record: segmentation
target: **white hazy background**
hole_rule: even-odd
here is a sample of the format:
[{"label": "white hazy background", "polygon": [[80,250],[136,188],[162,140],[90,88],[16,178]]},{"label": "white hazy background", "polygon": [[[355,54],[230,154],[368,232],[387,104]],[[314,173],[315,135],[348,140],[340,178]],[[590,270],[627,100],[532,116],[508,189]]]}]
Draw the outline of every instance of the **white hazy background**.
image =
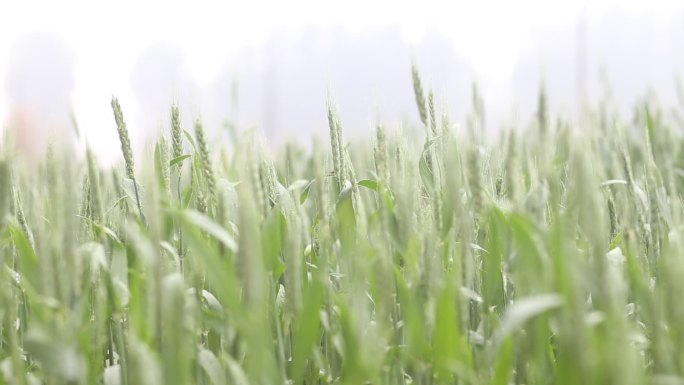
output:
[{"label": "white hazy background", "polygon": [[546,84],[552,110],[572,117],[584,97],[594,101],[602,95],[609,82],[616,105],[627,112],[637,98],[652,88],[666,105],[676,103],[676,78],[684,68],[684,2],[659,0],[599,0],[371,1],[271,0],[249,1],[153,1],[123,0],[112,2],[79,0],[49,1],[4,1],[0,7],[0,121],[3,126],[29,115],[37,128],[29,134],[39,143],[52,131],[71,130],[69,112],[72,108],[85,138],[104,162],[118,160],[118,140],[110,106],[111,95],[119,97],[135,146],[140,152],[147,140],[168,127],[170,103],[179,102],[187,129],[194,118],[201,117],[210,131],[219,139],[226,119],[244,129],[257,126],[271,142],[300,139],[309,145],[311,133],[326,136],[326,93],[334,92],[347,136],[365,135],[378,120],[389,126],[418,121],[410,80],[410,60],[417,62],[427,87],[434,87],[439,103],[452,114],[451,121],[462,122],[470,106],[472,84],[476,81],[485,99],[490,131],[517,122],[527,123],[533,113],[540,81]]}]

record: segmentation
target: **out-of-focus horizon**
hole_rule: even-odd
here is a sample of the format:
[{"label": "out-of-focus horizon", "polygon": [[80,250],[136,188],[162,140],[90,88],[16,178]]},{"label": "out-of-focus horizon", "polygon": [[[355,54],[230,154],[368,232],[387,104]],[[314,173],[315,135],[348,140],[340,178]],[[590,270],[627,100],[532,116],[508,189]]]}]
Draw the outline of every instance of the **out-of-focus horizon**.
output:
[{"label": "out-of-focus horizon", "polygon": [[349,1],[339,2],[300,0],[286,3],[273,0],[231,2],[205,1],[122,1],[104,6],[95,2],[75,0],[58,2],[26,1],[3,5],[0,20],[0,124],[32,127],[28,139],[42,141],[51,126],[70,130],[72,110],[86,139],[105,163],[115,159],[119,149],[109,102],[112,95],[119,97],[137,148],[161,129],[167,129],[171,102],[180,104],[187,129],[193,118],[201,117],[210,131],[219,133],[227,119],[242,128],[257,126],[271,142],[301,137],[308,144],[311,133],[326,135],[325,103],[328,90],[334,92],[346,134],[353,137],[367,132],[378,120],[389,126],[418,121],[410,80],[411,59],[419,65],[427,86],[434,87],[440,105],[445,102],[454,122],[463,122],[471,104],[471,85],[476,81],[485,99],[490,131],[516,120],[525,124],[534,113],[540,81],[545,83],[552,111],[572,117],[583,99],[596,101],[603,93],[606,74],[616,106],[626,112],[640,95],[652,88],[666,105],[676,103],[676,78],[684,67],[684,4],[676,1],[583,1],[497,0],[444,4],[440,2]]}]

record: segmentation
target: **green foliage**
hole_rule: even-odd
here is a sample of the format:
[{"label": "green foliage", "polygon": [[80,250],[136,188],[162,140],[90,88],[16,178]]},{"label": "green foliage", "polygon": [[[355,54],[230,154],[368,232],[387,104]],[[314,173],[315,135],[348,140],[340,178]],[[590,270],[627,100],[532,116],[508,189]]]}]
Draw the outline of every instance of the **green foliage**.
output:
[{"label": "green foliage", "polygon": [[425,90],[416,66],[412,66],[412,80],[422,129],[399,131],[377,126],[371,141],[346,143],[334,101],[328,100],[330,148],[316,145],[310,153],[289,145],[269,156],[254,136],[236,136],[234,149],[217,147],[198,120],[193,135],[182,129],[178,107],[171,107],[170,141],[162,137],[134,167],[131,144],[118,100],[111,100],[125,162],[111,171],[102,170],[89,148],[83,161],[76,161],[65,151],[53,150],[41,166],[12,162],[10,152],[0,156],[0,383],[15,384],[471,384],[631,384],[684,383],[684,310],[679,297],[684,289],[684,214],[680,200],[684,184],[684,137],[652,101],[640,102],[635,119],[625,122],[602,111],[587,110],[584,125],[573,131],[565,123],[554,124],[542,86],[532,124],[492,139],[485,136],[484,102],[474,86],[473,109],[462,133],[437,107],[433,90]]}]

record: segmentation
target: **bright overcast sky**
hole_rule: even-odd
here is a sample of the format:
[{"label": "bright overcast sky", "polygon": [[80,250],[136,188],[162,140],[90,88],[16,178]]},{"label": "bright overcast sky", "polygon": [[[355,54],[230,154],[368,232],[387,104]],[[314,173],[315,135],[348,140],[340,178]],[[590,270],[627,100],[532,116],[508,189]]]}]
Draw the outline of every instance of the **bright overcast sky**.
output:
[{"label": "bright overcast sky", "polygon": [[[218,74],[226,55],[245,46],[264,41],[273,30],[296,29],[313,25],[324,28],[340,26],[351,32],[371,26],[386,25],[400,25],[407,41],[416,41],[427,28],[436,28],[452,40],[456,50],[471,61],[483,80],[503,80],[512,69],[521,48],[534,30],[546,26],[574,24],[582,12],[592,13],[616,6],[635,14],[647,11],[652,15],[666,16],[675,10],[682,9],[681,0],[569,0],[555,1],[541,0],[437,1],[357,0],[337,1],[303,0],[288,1],[272,0],[212,1],[206,0],[180,1],[174,0],[154,1],[126,0],[112,1],[70,0],[62,1],[6,0],[0,8],[0,86],[4,80],[15,38],[34,32],[56,32],[75,49],[77,58],[76,83],[73,98],[79,119],[86,124],[95,124],[97,117],[111,117],[107,101],[112,94],[131,99],[130,72],[137,57],[145,47],[158,42],[171,43],[183,50],[188,58],[188,70],[196,82],[203,84],[211,82]],[[0,122],[7,117],[6,95],[0,92]]]},{"label": "bright overcast sky", "polygon": [[[645,11],[666,14],[683,6],[678,0],[563,0],[559,1],[537,0],[433,1],[358,0],[338,1],[304,0],[287,1],[271,0],[232,1],[124,0],[112,2],[82,0],[48,1],[27,0],[6,2],[0,13],[0,58],[6,58],[16,37],[35,31],[56,31],[77,49],[79,57],[79,78],[86,77],[103,74],[116,75],[125,72],[145,46],[155,42],[172,42],[184,49],[191,58],[190,69],[197,80],[210,81],[217,71],[224,52],[217,53],[216,43],[230,50],[265,39],[272,30],[282,28],[297,29],[310,24],[323,27],[340,26],[352,31],[371,26],[400,24],[408,40],[418,39],[427,26],[435,26],[452,39],[457,48],[486,72],[499,73],[501,68],[513,60],[518,48],[531,31],[541,26],[572,23],[583,8],[592,12],[615,6],[637,13]],[[6,60],[0,60],[0,70],[6,64]],[[110,82],[119,83],[114,75]]]}]

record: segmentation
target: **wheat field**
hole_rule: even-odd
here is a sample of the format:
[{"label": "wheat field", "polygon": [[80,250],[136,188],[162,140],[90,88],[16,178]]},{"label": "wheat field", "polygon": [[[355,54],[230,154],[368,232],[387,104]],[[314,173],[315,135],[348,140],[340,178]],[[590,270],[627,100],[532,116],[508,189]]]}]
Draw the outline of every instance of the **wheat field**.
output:
[{"label": "wheat field", "polygon": [[273,384],[684,384],[684,281],[684,213],[680,195],[684,188],[684,125],[651,98],[637,102],[632,116],[617,116],[603,103],[587,107],[583,120],[550,116],[542,88],[537,115],[523,126],[487,135],[483,99],[474,91],[472,112],[460,122],[439,110],[433,91],[424,88],[417,67],[412,67],[413,86],[420,118],[420,135],[378,124],[360,141],[348,142],[344,135],[344,107],[328,101],[329,139],[316,141],[310,150],[288,143],[271,152],[257,133],[246,132],[232,147],[212,141],[201,121],[182,128],[179,108],[170,106],[171,124],[146,155],[134,160],[123,109],[116,98],[111,101],[122,149],[122,163],[111,169],[101,167],[90,149],[84,157],[55,147],[37,167],[20,163],[9,146],[3,149],[0,164],[0,384],[172,384]]}]

